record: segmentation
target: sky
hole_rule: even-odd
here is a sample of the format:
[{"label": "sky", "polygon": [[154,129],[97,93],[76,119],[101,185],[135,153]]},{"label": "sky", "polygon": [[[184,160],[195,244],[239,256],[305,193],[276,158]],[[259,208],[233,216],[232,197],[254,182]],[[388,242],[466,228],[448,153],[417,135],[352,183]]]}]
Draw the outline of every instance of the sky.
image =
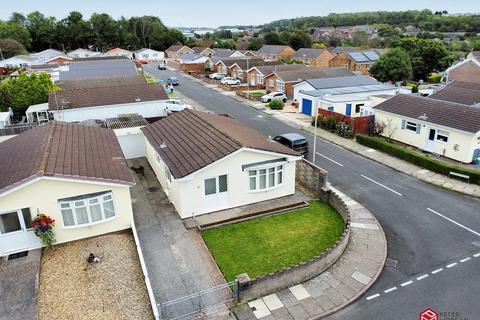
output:
[{"label": "sky", "polygon": [[399,1],[357,0],[344,0],[340,1],[324,0],[239,0],[235,1],[227,0],[216,1],[212,0],[136,0],[81,0],[77,1],[53,0],[1,0],[0,19],[8,19],[12,12],[20,12],[25,14],[37,10],[49,16],[54,16],[60,19],[68,15],[69,11],[80,11],[87,19],[93,13],[107,13],[115,18],[148,15],[156,15],[169,27],[187,26],[192,27],[216,27],[222,25],[257,25],[280,19],[307,16],[321,16],[334,12],[338,13],[347,12],[374,11],[384,10],[389,11],[396,11],[414,9],[446,10],[450,13],[480,13],[480,5],[478,0],[403,0]]}]

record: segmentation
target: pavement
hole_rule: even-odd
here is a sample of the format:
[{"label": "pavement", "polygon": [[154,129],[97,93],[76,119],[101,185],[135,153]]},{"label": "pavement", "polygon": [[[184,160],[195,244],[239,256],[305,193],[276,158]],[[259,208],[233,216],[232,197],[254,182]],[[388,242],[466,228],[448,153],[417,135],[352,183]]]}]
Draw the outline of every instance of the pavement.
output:
[{"label": "pavement", "polygon": [[37,249],[29,251],[27,257],[22,257],[12,260],[4,260],[0,261],[0,320],[37,320],[39,277],[41,253],[41,249]]},{"label": "pavement", "polygon": [[349,243],[342,256],[329,268],[319,275],[305,282],[233,308],[233,311],[239,320],[254,320],[258,319],[271,320],[296,320],[317,319],[331,314],[343,308],[355,300],[371,286],[382,272],[387,254],[387,242],[382,228],[374,216],[366,209],[358,203],[339,191],[335,190],[346,204],[351,212],[351,227]]},{"label": "pavement", "polygon": [[[394,291],[384,292],[407,281],[423,275],[462,257],[471,257],[480,251],[480,199],[435,186],[371,160],[319,137],[316,144],[317,155],[315,163],[329,172],[329,183],[371,211],[383,227],[388,242],[388,257],[393,263],[387,265],[378,279],[368,291],[353,303],[327,319],[391,319],[392,315],[415,319],[428,306],[440,311],[458,311],[464,318],[475,319],[480,313],[480,304],[473,302],[474,298],[480,296],[480,276],[479,269],[480,259],[476,258],[449,269],[449,272],[441,272]],[[197,82],[182,74],[168,71],[152,72],[158,79],[176,75],[180,80],[180,85],[175,89],[194,102],[194,106],[216,113],[226,113],[264,134],[273,136],[288,132],[294,132],[304,135],[312,148],[314,135],[300,129],[295,123],[260,111],[232,97],[224,95]],[[365,298],[381,292],[378,298],[368,300]]]},{"label": "pavement", "polygon": [[[137,167],[141,165],[145,168],[143,176],[135,175],[136,184],[131,190],[134,221],[154,296],[162,319],[173,319],[198,310],[198,302],[195,298],[182,300],[177,303],[168,303],[169,301],[190,295],[226,283],[198,232],[194,230],[186,230],[180,218],[164,192],[146,158],[129,160],[129,165]],[[211,311],[209,318],[231,319],[230,313],[227,306],[221,304]],[[216,304],[223,302],[210,295],[210,304]]]}]

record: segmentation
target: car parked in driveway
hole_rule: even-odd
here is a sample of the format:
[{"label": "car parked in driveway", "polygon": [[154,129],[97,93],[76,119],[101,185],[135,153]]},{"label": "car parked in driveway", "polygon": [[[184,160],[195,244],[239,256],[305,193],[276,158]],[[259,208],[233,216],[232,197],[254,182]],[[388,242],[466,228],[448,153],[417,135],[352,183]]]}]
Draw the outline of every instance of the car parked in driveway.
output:
[{"label": "car parked in driveway", "polygon": [[286,133],[275,137],[274,140],[298,152],[304,156],[305,157],[309,154],[308,142],[305,137],[299,134],[295,133]]},{"label": "car parked in driveway", "polygon": [[176,99],[170,99],[165,102],[167,109],[168,112],[176,112],[184,110],[186,108],[191,108],[191,106],[183,103],[180,101]]},{"label": "car parked in driveway", "polygon": [[162,63],[160,63],[157,68],[159,69],[157,70],[166,70],[166,64]]},{"label": "car parked in driveway", "polygon": [[179,81],[177,77],[171,77],[167,79],[167,85],[171,85],[175,86],[179,85]]},{"label": "car parked in driveway", "polygon": [[270,102],[273,100],[279,100],[285,103],[287,101],[287,97],[285,93],[281,92],[273,91],[275,92],[271,92],[261,97],[261,102],[266,103]]},{"label": "car parked in driveway", "polygon": [[226,75],[225,74],[217,73],[213,73],[209,75],[209,78],[213,80],[219,80],[223,79]]},{"label": "car parked in driveway", "polygon": [[238,79],[231,77],[225,77],[221,79],[221,83],[223,84],[230,85],[240,85],[241,81]]}]

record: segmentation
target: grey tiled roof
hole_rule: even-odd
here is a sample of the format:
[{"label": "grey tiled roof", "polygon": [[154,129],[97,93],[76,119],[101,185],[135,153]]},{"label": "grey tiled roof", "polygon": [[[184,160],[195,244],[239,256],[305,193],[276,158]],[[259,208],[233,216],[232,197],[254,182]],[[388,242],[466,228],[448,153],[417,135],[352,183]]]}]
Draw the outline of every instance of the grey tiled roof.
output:
[{"label": "grey tiled roof", "polygon": [[284,50],[287,48],[289,48],[289,46],[283,45],[264,45],[256,52],[259,54],[263,53],[268,54],[279,54]]},{"label": "grey tiled roof", "polygon": [[289,155],[298,156],[296,152],[274,141],[270,141],[259,132],[231,118],[186,109],[180,112],[174,113],[141,129],[149,142],[164,161],[175,178],[182,178],[244,147]]},{"label": "grey tiled roof", "polygon": [[108,129],[85,126],[78,124],[53,121],[33,129],[0,143],[0,192],[16,186],[35,178],[44,176],[118,183],[127,184],[133,184],[134,182],[122,153],[119,143],[113,131]]},{"label": "grey tiled roof", "polygon": [[323,78],[305,79],[305,81],[312,85],[316,89],[323,89],[341,87],[349,87],[367,85],[371,85],[378,84],[378,81],[372,77],[364,75],[352,75],[350,76],[346,76],[339,78],[335,77],[331,78]]},{"label": "grey tiled roof", "polygon": [[480,83],[473,83],[456,81],[452,81],[436,92],[428,97],[431,98],[447,101],[470,105],[479,104],[480,102]]},{"label": "grey tiled roof", "polygon": [[60,80],[76,80],[100,78],[117,77],[137,76],[137,69],[133,61],[119,57],[117,58],[105,58],[100,60],[78,61],[73,61],[70,66],[68,71],[61,71],[59,76]]},{"label": "grey tiled roof", "polygon": [[301,48],[299,49],[298,49],[293,57],[293,58],[300,59],[306,59],[310,60],[315,59],[327,49],[302,48]]},{"label": "grey tiled roof", "polygon": [[297,82],[301,81],[305,79],[314,78],[323,78],[340,77],[351,76],[355,74],[347,69],[341,67],[337,68],[327,68],[307,67],[307,68],[296,70],[290,71],[276,71],[275,73],[282,81],[287,82]]},{"label": "grey tiled roof", "polygon": [[480,108],[465,105],[461,104],[424,97],[399,94],[385,101],[374,107],[375,110],[379,110],[414,119],[418,119],[424,121],[472,133],[476,133],[480,131]]}]

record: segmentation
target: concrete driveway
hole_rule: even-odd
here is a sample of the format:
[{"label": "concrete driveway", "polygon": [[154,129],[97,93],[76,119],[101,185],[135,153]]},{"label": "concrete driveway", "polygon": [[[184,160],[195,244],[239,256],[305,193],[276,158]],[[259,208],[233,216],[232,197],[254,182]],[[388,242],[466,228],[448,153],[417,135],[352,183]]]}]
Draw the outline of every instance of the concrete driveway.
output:
[{"label": "concrete driveway", "polygon": [[[144,175],[134,175],[137,183],[131,190],[132,202],[135,224],[152,287],[157,304],[163,303],[223,284],[225,281],[198,232],[194,230],[186,230],[174,207],[169,203],[168,199],[145,157],[128,161],[130,166],[144,166]],[[173,304],[160,311],[164,319],[172,318],[184,313],[188,308],[189,300],[181,303]],[[216,314],[224,313],[228,317],[228,307],[216,308]]]}]

